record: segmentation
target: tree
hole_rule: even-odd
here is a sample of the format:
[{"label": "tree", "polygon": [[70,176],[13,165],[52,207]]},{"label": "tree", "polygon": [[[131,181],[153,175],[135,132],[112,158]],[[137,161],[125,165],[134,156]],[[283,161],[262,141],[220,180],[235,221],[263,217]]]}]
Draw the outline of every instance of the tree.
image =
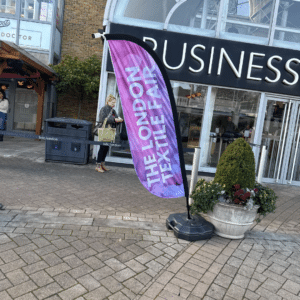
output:
[{"label": "tree", "polygon": [[58,94],[66,94],[72,91],[76,94],[79,100],[78,115],[78,119],[80,114],[81,106],[84,97],[89,97],[92,99],[98,98],[99,85],[100,81],[101,61],[96,55],[94,55],[84,60],[81,60],[77,57],[73,57],[67,54],[62,60],[60,64],[54,65],[50,65],[53,69],[58,75],[59,80],[56,84],[56,87]]}]

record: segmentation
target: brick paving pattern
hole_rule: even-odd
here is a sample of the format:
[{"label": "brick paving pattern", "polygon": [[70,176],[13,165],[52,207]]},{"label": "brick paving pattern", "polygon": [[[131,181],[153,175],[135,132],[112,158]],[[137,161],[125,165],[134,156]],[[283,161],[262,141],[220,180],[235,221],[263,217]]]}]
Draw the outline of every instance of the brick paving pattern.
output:
[{"label": "brick paving pattern", "polygon": [[2,157],[0,148],[0,202],[7,208],[0,212],[0,300],[30,300],[35,299],[63,300],[68,299],[87,300],[98,299],[121,300],[210,299],[300,299],[300,284],[299,187],[272,185],[279,197],[276,213],[269,215],[253,227],[242,240],[230,240],[215,236],[211,239],[192,243],[177,239],[172,232],[166,229],[165,221],[170,213],[185,211],[185,199],[160,199],[147,192],[139,182],[133,169],[112,167],[108,174],[95,173],[93,164],[82,166],[36,162],[32,160],[13,157]]}]

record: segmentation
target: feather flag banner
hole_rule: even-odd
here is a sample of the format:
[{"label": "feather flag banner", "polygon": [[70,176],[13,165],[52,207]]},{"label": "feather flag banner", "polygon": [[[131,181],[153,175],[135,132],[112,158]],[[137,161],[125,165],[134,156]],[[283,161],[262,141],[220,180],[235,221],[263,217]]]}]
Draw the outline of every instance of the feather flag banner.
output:
[{"label": "feather flag banner", "polygon": [[108,42],[120,96],[134,166],[139,179],[145,188],[154,195],[165,198],[174,198],[187,196],[187,186],[185,170],[183,171],[184,166],[183,155],[180,158],[179,151],[179,147],[182,153],[181,141],[178,143],[180,136],[179,127],[173,122],[177,120],[176,107],[170,83],[165,72],[159,64],[158,60],[145,43],[135,38],[124,35],[107,34],[105,37]]}]

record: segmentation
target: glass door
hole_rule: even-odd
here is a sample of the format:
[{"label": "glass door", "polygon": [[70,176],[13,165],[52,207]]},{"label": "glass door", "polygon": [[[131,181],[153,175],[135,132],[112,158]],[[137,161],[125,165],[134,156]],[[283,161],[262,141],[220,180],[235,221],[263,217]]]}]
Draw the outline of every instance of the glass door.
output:
[{"label": "glass door", "polygon": [[34,90],[17,88],[16,91],[15,103],[14,118],[14,123],[13,130],[19,130],[34,131],[36,126],[37,108],[38,98],[37,94]]},{"label": "glass door", "polygon": [[297,101],[280,99],[280,100],[268,98],[267,101],[262,138],[262,145],[267,145],[267,153],[263,177],[263,181],[268,182],[280,183],[285,184],[294,181],[300,180],[300,168],[298,172],[297,162],[298,164],[300,151],[298,151],[299,141],[299,104]]},{"label": "glass door", "polygon": [[291,134],[292,139],[291,140],[291,148],[290,153],[288,156],[288,161],[286,174],[284,182],[295,185],[300,185],[300,148],[299,150],[300,143],[299,145],[300,137],[300,106],[298,103],[298,105],[295,112],[296,113],[295,124],[295,125]]}]

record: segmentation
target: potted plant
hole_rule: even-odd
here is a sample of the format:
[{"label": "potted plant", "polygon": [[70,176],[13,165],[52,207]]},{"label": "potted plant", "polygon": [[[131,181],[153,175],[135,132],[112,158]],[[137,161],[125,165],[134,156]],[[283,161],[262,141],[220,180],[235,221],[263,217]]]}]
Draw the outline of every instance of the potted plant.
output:
[{"label": "potted plant", "polygon": [[[208,217],[215,227],[215,234],[232,239],[239,239],[244,237],[244,233],[249,229],[255,220],[259,222],[261,216],[265,216],[267,213],[275,211],[276,196],[274,191],[255,182],[255,165],[254,156],[251,148],[247,142],[240,137],[227,147],[221,157],[217,167],[217,171],[214,180],[210,182],[200,179],[197,183],[195,188],[191,196],[194,201],[191,207],[191,213],[207,213]],[[255,217],[259,214],[258,218]]]}]

